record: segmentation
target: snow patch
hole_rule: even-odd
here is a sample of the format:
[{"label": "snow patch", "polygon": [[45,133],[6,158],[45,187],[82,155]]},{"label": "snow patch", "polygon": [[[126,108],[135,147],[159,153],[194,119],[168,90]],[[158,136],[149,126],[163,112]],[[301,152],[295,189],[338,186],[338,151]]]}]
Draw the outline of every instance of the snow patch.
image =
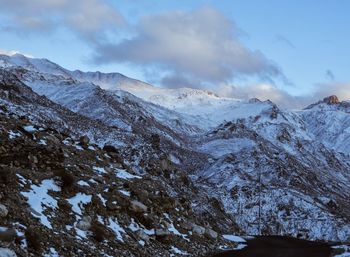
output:
[{"label": "snow patch", "polygon": [[21,136],[23,135],[19,132],[13,132],[11,129],[9,132],[8,130],[9,137],[10,139],[14,139]]},{"label": "snow patch", "polygon": [[108,220],[109,224],[108,226],[113,230],[117,237],[117,241],[118,240],[122,242],[124,242],[122,235],[122,233],[126,233],[124,229],[120,226],[116,218],[115,219],[114,221],[112,218],[109,218]]},{"label": "snow patch", "polygon": [[[171,251],[176,254],[179,255],[189,255],[189,253],[178,248],[174,246],[172,246],[170,250]],[[172,253],[171,256],[174,256]]]},{"label": "snow patch", "polygon": [[83,205],[88,203],[92,201],[91,200],[92,196],[91,195],[87,195],[79,192],[79,193],[75,194],[77,195],[67,200],[72,206],[72,210],[77,214],[81,216],[82,214]]},{"label": "snow patch", "polygon": [[133,175],[126,171],[121,169],[116,169],[116,176],[119,178],[127,180],[132,179],[140,179],[143,177],[139,176]]},{"label": "snow patch", "polygon": [[51,190],[56,192],[60,192],[60,188],[55,184],[53,180],[43,180],[39,186],[35,185],[31,185],[31,190],[28,192],[20,192],[23,196],[27,197],[27,201],[30,206],[34,211],[32,211],[33,216],[37,216],[42,224],[52,230],[51,224],[48,219],[43,213],[46,208],[53,208],[53,209],[57,208],[57,201],[47,193]]},{"label": "snow patch", "polygon": [[33,133],[37,131],[37,130],[34,126],[30,125],[27,125],[23,127],[24,130],[30,133]]},{"label": "snow patch", "polygon": [[90,186],[88,183],[82,180],[79,180],[77,183],[78,185],[83,186]]},{"label": "snow patch", "polygon": [[0,256],[3,257],[17,257],[16,253],[13,251],[7,248],[2,248],[1,246],[0,251]]}]

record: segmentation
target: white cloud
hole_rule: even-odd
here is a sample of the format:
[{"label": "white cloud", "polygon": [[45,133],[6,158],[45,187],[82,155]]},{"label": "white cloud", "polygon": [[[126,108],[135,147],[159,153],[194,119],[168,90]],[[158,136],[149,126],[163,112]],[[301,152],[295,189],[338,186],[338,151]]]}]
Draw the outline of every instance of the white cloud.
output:
[{"label": "white cloud", "polygon": [[121,15],[111,6],[105,0],[76,0],[72,1],[68,0],[33,0],[29,1],[25,0],[0,0],[0,14],[7,19],[9,25],[3,25],[2,28],[8,31],[14,31],[22,34],[26,34],[35,32],[43,34],[46,32],[54,31],[62,27],[69,30],[72,30],[79,35],[89,40],[95,41],[97,37],[101,37],[108,30],[112,30],[121,25],[124,21]]},{"label": "white cloud", "polygon": [[[72,32],[85,42],[92,46],[95,53],[94,60],[98,64],[111,63],[129,63],[141,67],[145,72],[158,71],[153,81],[167,87],[178,87],[182,86],[199,87],[230,81],[236,77],[255,76],[264,81],[271,81],[276,78],[285,79],[279,68],[259,51],[250,49],[243,44],[240,39],[241,32],[232,21],[216,10],[209,7],[202,8],[192,11],[170,11],[159,14],[152,14],[140,18],[135,26],[128,24],[109,0],[30,0],[0,0],[0,16],[1,20],[0,31],[14,32],[23,35],[37,33],[41,36],[46,36],[53,32],[63,33],[67,30]],[[120,37],[132,33],[133,37]]]},{"label": "white cloud", "polygon": [[336,95],[341,100],[350,100],[350,83],[328,83],[326,84],[320,84],[314,85],[314,91],[308,95],[298,96],[294,96],[290,94],[284,90],[270,84],[259,84],[248,86],[242,86],[224,85],[217,88],[216,93],[221,96],[243,99],[257,98],[261,100],[270,100],[275,103],[279,106],[284,108],[293,109],[301,109],[311,104],[319,101],[331,95]]},{"label": "white cloud", "polygon": [[232,77],[240,75],[255,75],[269,78],[281,75],[281,71],[259,51],[250,50],[240,41],[239,36],[240,32],[233,22],[214,9],[207,7],[190,12],[176,11],[143,17],[134,28],[135,36],[121,41],[98,45],[96,49],[96,63],[124,62],[148,67],[152,66],[176,76],[190,78],[194,80],[202,80],[206,82],[214,83],[232,79]]},{"label": "white cloud", "polygon": [[261,100],[270,100],[280,106],[284,108],[295,109],[300,109],[308,105],[313,102],[315,98],[310,96],[294,96],[281,89],[280,89],[273,85],[269,84],[255,84],[257,85],[245,86],[240,86],[224,85],[219,87],[216,92],[221,96],[238,98],[243,99],[257,98]]},{"label": "white cloud", "polygon": [[341,100],[350,100],[350,83],[342,83],[333,82],[329,83],[324,83],[318,84],[316,85],[317,89],[314,96],[320,99],[326,97],[326,96],[335,95]]}]

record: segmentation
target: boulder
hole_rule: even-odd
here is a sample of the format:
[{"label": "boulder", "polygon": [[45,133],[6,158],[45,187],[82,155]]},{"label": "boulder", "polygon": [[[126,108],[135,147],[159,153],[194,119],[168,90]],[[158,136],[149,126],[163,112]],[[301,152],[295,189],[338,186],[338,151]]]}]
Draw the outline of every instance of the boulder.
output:
[{"label": "boulder", "polygon": [[29,162],[33,164],[38,164],[38,160],[37,156],[30,154],[29,153],[28,158]]},{"label": "boulder", "polygon": [[112,211],[114,211],[120,209],[120,206],[117,205],[116,201],[110,201],[110,200],[106,202],[106,206],[107,210]]},{"label": "boulder", "polygon": [[168,230],[164,229],[155,229],[155,236],[158,237],[156,236],[160,237],[164,237],[170,235],[170,232]]},{"label": "boulder", "polygon": [[143,230],[138,230],[136,233],[136,234],[138,237],[140,239],[146,242],[149,242],[150,238]]},{"label": "boulder", "polygon": [[1,204],[0,205],[0,217],[3,218],[7,216],[8,214],[8,210],[6,206]]},{"label": "boulder", "polygon": [[164,157],[164,158],[161,159],[160,163],[160,167],[162,171],[170,171],[172,169],[172,165],[171,161]]},{"label": "boulder", "polygon": [[179,222],[179,225],[180,229],[185,230],[183,231],[188,231],[192,230],[192,228],[191,223],[190,223],[186,221],[183,220]]},{"label": "boulder", "polygon": [[79,139],[80,145],[84,147],[87,147],[89,144],[90,140],[85,134],[83,137],[82,135]]},{"label": "boulder", "polygon": [[192,226],[192,232],[197,235],[204,235],[206,230],[204,227],[194,224]]},{"label": "boulder", "polygon": [[16,231],[13,229],[8,229],[4,230],[5,231],[0,230],[0,241],[6,243],[10,243],[14,241],[16,239],[17,235]]},{"label": "boulder", "polygon": [[114,146],[110,145],[104,145],[103,150],[109,153],[112,153],[119,154],[119,152]]},{"label": "boulder", "polygon": [[333,95],[330,96],[323,99],[323,102],[330,105],[332,104],[336,104],[340,103],[340,102],[337,96]]},{"label": "boulder", "polygon": [[90,229],[91,227],[91,222],[92,220],[90,216],[85,216],[80,220],[78,221],[76,227],[84,231],[86,231]]},{"label": "boulder", "polygon": [[147,212],[147,206],[146,206],[142,203],[138,201],[134,200],[130,202],[129,209],[134,212],[138,213],[142,213]]},{"label": "boulder", "polygon": [[212,229],[210,228],[206,228],[205,231],[205,235],[210,238],[213,239],[217,239],[218,235],[218,233]]},{"label": "boulder", "polygon": [[143,189],[138,188],[140,187],[136,187],[131,190],[132,194],[136,196],[138,200],[143,201],[147,201],[149,199],[149,195],[148,191],[147,191]]}]

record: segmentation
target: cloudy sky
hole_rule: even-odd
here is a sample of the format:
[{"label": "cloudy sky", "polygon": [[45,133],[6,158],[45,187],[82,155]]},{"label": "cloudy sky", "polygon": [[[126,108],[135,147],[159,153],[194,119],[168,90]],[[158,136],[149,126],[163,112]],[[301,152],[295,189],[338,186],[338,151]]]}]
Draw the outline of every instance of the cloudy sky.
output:
[{"label": "cloudy sky", "polygon": [[270,98],[274,101],[289,107],[298,107],[331,94],[337,94],[341,99],[350,98],[350,75],[348,71],[350,64],[350,55],[349,50],[350,40],[348,11],[350,10],[350,2],[346,0],[331,1],[327,0],[247,0],[196,1],[180,0],[159,1],[153,0],[73,0],[0,0],[0,52],[16,51],[36,57],[49,59],[69,69],[94,70],[109,72],[121,72],[128,76],[146,81],[159,86],[171,88],[182,87],[205,88],[225,96]]}]

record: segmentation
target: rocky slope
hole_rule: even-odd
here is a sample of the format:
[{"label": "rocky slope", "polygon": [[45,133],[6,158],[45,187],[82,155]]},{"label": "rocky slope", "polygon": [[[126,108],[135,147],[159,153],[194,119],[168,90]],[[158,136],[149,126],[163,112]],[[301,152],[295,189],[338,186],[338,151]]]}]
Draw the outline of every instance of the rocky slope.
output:
[{"label": "rocky slope", "polygon": [[[76,227],[81,218],[104,226],[111,236],[102,241],[113,248],[130,249],[128,254],[155,253],[160,256],[188,254],[198,256],[212,250],[230,246],[230,242],[223,239],[236,237],[221,235],[230,234],[252,235],[261,234],[278,234],[320,240],[347,241],[350,235],[350,199],[349,114],[349,102],[339,102],[335,96],[327,98],[300,111],[283,110],[271,102],[254,99],[247,101],[220,97],[205,91],[189,89],[160,89],[117,73],[108,74],[67,70],[47,60],[17,56],[0,56],[1,78],[0,104],[7,107],[2,117],[7,119],[3,126],[10,141],[11,134],[15,138],[21,131],[8,128],[6,124],[17,123],[24,125],[21,117],[26,117],[25,122],[37,125],[35,133],[49,129],[57,139],[53,145],[69,155],[58,165],[72,172],[75,182],[82,180],[79,190],[74,192],[102,200],[98,208],[68,208],[71,217],[67,228],[59,230],[52,223],[50,228],[39,222],[36,227],[45,228],[47,235],[69,234],[77,249],[83,249]],[[29,195],[33,185],[52,188],[51,200],[69,201],[75,195],[65,194],[59,177],[30,170],[27,192],[18,188],[17,195]],[[152,226],[129,210],[132,199],[146,205],[148,211],[141,215],[153,217]],[[161,229],[170,233],[170,241],[152,234],[147,236],[152,239],[143,246],[139,244],[141,230],[147,234],[151,229]],[[116,189],[125,193],[116,193],[124,198],[115,201],[117,214],[109,212],[107,193]],[[56,215],[63,217],[59,205],[51,207],[52,215],[45,216],[48,221],[55,222]],[[86,249],[100,246],[90,236],[95,232],[88,228]],[[134,241],[125,240],[124,232],[112,230],[118,226],[108,220],[116,217],[120,226]],[[116,160],[104,149],[105,144],[117,149]],[[87,135],[89,143],[83,148],[78,139],[83,135]],[[28,251],[23,242],[15,247],[17,253]],[[139,232],[127,228],[133,221],[138,222]],[[126,181],[118,177],[119,169],[129,174]],[[142,191],[133,193],[127,183],[136,183],[131,186]],[[105,248],[96,255],[112,254]],[[41,145],[36,134],[32,143]],[[16,219],[12,219],[6,226],[14,225]],[[165,220],[165,224],[156,224],[158,219]],[[175,203],[167,207],[168,198]],[[48,243],[41,248],[48,250]],[[13,169],[14,164],[5,164]],[[56,245],[57,252],[63,250]],[[5,150],[11,154],[15,150]],[[97,183],[91,182],[93,176]],[[152,194],[158,199],[153,201]],[[182,196],[187,200],[182,203]],[[119,241],[121,235],[124,242]]]},{"label": "rocky slope", "polygon": [[[1,249],[19,256],[66,256],[67,252],[71,256],[162,256],[189,255],[201,256],[220,248],[235,247],[234,243],[224,239],[221,235],[239,231],[231,216],[225,213],[216,200],[198,189],[191,181],[187,173],[168,156],[160,147],[160,141],[155,138],[147,143],[141,139],[138,147],[123,139],[130,151],[105,144],[103,148],[91,142],[87,136],[77,137],[81,118],[87,127],[95,122],[73,113],[43,97],[37,95],[10,73],[1,70],[0,77],[0,138],[1,142],[0,177],[1,194],[0,217],[1,226],[0,233]],[[54,123],[60,119],[65,119],[69,125],[68,115],[72,120],[76,120],[75,133]],[[40,109],[44,107],[50,117],[41,117]],[[56,115],[52,125],[43,119],[49,118]],[[109,133],[98,129],[98,124],[96,129],[101,133]]]},{"label": "rocky slope", "polygon": [[305,128],[297,126],[295,122],[303,123],[297,116],[295,121],[287,114],[278,112],[277,117],[265,114],[259,117],[229,122],[210,132],[198,140],[197,144],[198,150],[212,154],[211,162],[204,171],[199,171],[197,184],[205,184],[204,188],[223,201],[226,210],[236,216],[236,222],[249,234],[282,234],[314,239],[341,240],[347,240],[350,232],[349,219],[349,188],[350,176],[349,172],[350,164],[344,156],[329,149],[320,143],[316,143],[306,135],[302,133]]}]

